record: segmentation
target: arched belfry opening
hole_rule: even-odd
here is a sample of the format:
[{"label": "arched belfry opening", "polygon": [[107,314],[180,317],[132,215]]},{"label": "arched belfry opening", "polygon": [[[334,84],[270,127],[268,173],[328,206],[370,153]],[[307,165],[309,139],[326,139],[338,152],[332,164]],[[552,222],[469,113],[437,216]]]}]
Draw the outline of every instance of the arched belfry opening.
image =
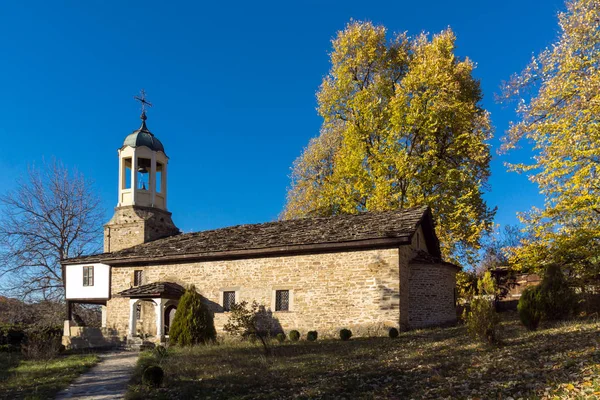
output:
[{"label": "arched belfry opening", "polygon": [[105,234],[104,247],[105,252],[112,252],[150,241],[179,233],[167,209],[167,188],[168,160],[163,144],[147,127],[146,107],[152,106],[146,99],[143,89],[141,95],[135,97],[142,105],[141,126],[126,137],[122,145],[118,150],[119,164],[118,187],[118,199],[114,216],[105,226]]}]

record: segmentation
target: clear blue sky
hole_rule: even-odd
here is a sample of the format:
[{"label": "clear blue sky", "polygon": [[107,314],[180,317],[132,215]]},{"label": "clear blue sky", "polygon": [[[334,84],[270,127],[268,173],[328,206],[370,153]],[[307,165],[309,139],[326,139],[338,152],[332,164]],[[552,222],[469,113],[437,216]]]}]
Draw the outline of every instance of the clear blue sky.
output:
[{"label": "clear blue sky", "polygon": [[[556,13],[563,8],[563,0],[508,0],[491,2],[478,0],[385,1],[338,1],[267,2],[61,1],[23,1],[1,2],[0,14],[0,194],[13,187],[15,177],[25,173],[27,165],[54,156],[94,180],[109,219],[117,200],[117,151],[126,135],[139,126],[139,106],[132,98],[143,87],[154,106],[148,114],[148,127],[161,139],[170,158],[169,203],[176,224],[185,232],[238,224],[275,220],[284,203],[290,167],[310,138],[318,134],[321,121],[316,112],[315,92],[329,68],[330,39],[352,18],[385,25],[392,32],[437,32],[449,26],[457,33],[458,55],[471,57],[477,64],[476,76],[481,79],[485,97],[484,105],[491,113],[498,138],[504,132],[513,113],[511,109],[493,102],[501,81],[524,67],[532,55],[551,43],[557,33]],[[515,214],[541,202],[537,189],[523,176],[506,172],[503,162],[532,156],[526,150],[507,157],[493,156],[491,190],[485,197],[491,206],[498,206],[497,223],[516,223]]]}]

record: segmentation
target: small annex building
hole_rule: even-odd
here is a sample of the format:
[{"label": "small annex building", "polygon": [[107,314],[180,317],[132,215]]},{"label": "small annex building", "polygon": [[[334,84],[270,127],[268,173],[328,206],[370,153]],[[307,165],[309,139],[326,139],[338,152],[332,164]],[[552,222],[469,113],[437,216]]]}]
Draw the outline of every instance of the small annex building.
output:
[{"label": "small annex building", "polygon": [[141,338],[157,342],[166,340],[180,298],[186,287],[193,284],[206,300],[218,333],[227,321],[230,305],[244,300],[263,304],[278,330],[319,331],[320,335],[336,334],[340,328],[351,328],[355,334],[386,334],[389,328],[407,329],[452,323],[456,320],[455,297],[455,277],[458,267],[442,260],[431,212],[427,206],[392,211],[300,219],[230,227],[193,233],[180,233],[167,210],[167,175],[168,158],[162,144],[147,128],[144,112],[141,127],[128,136],[119,150],[118,200],[114,215],[104,228],[104,253],[65,260],[63,264],[68,314],[65,324],[65,344],[75,347],[93,343],[80,339],[86,337],[85,328],[74,326],[70,310],[73,303],[101,304],[102,308],[102,339],[109,342],[135,341]]}]

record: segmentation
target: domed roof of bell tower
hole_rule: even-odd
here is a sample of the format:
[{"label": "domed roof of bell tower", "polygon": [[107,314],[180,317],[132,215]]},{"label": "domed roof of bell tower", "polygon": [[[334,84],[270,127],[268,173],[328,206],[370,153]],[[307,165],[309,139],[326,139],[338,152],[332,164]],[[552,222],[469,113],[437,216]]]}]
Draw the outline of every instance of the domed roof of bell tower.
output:
[{"label": "domed roof of bell tower", "polygon": [[145,112],[142,112],[141,118],[142,122],[140,128],[136,130],[126,137],[124,141],[123,146],[138,147],[144,146],[148,147],[151,151],[160,151],[165,153],[163,145],[160,140],[153,135],[149,130],[146,125],[146,120],[147,118]]}]

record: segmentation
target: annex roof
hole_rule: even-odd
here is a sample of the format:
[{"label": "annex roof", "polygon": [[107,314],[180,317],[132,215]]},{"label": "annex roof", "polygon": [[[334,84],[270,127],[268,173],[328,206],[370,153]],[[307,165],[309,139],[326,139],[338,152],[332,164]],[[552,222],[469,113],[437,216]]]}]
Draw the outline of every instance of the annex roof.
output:
[{"label": "annex roof", "polygon": [[257,224],[243,225],[193,233],[179,234],[117,251],[65,260],[62,264],[73,264],[87,262],[104,262],[112,265],[117,264],[145,263],[199,259],[247,258],[268,255],[286,254],[303,252],[334,251],[356,248],[372,248],[398,245],[409,243],[418,226],[422,226],[428,248],[433,256],[440,257],[439,243],[434,231],[431,213],[428,207],[415,207],[401,210],[378,212],[368,212],[350,215],[341,215],[329,217],[313,217]]},{"label": "annex roof", "polygon": [[180,284],[169,282],[155,282],[152,283],[135,287],[119,292],[118,294],[124,297],[137,298],[143,297],[158,298],[162,297],[165,298],[179,298],[186,291]]}]

